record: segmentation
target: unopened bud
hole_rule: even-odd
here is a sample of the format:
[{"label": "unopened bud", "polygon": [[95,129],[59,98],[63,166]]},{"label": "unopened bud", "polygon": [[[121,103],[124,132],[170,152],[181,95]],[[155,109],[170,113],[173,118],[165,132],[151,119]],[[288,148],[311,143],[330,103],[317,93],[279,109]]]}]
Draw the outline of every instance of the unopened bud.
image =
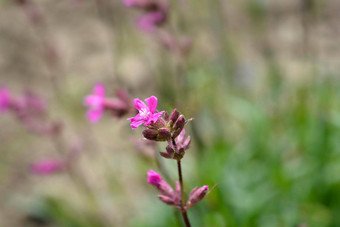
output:
[{"label": "unopened bud", "polygon": [[175,196],[174,195],[174,192],[170,185],[165,181],[163,179],[160,183],[159,187],[157,187],[158,191],[164,195],[171,197]]},{"label": "unopened bud", "polygon": [[165,181],[162,179],[160,175],[152,170],[149,170],[147,174],[148,174],[148,180],[147,178],[148,183],[149,183],[156,187],[158,191],[162,194],[167,196],[172,197],[174,196],[174,192],[170,185]]},{"label": "unopened bud", "polygon": [[161,117],[159,117],[157,121],[148,126],[149,128],[158,129],[165,127],[166,123],[164,119]]},{"label": "unopened bud", "polygon": [[171,198],[167,196],[163,195],[158,195],[158,198],[163,202],[169,205],[174,205],[174,200]]},{"label": "unopened bud", "polygon": [[160,155],[165,158],[170,159],[172,158],[172,156],[165,152],[160,152]]},{"label": "unopened bud", "polygon": [[174,109],[171,114],[170,117],[171,124],[173,124],[178,119],[179,115],[179,113],[177,109]]},{"label": "unopened bud", "polygon": [[157,141],[157,136],[158,134],[156,130],[150,129],[144,129],[142,133],[145,138],[149,140],[152,140]]},{"label": "unopened bud", "polygon": [[161,141],[165,141],[170,139],[171,135],[170,130],[166,128],[160,128],[158,131],[158,139]]},{"label": "unopened bud", "polygon": [[174,131],[173,136],[175,138],[180,134],[186,123],[184,115],[180,115],[177,120],[173,126]]},{"label": "unopened bud", "polygon": [[166,111],[164,114],[164,119],[165,121],[169,121],[170,117],[168,113]]},{"label": "unopened bud", "polygon": [[166,148],[167,153],[171,156],[174,156],[172,155],[176,152],[175,151],[172,147],[168,145]]},{"label": "unopened bud", "polygon": [[179,151],[180,156],[183,157],[185,153],[185,152],[184,148],[180,148]]},{"label": "unopened bud", "polygon": [[208,191],[209,187],[206,185],[199,188],[195,187],[190,194],[189,197],[187,204],[187,207],[191,207],[196,204],[204,198]]},{"label": "unopened bud", "polygon": [[189,135],[188,137],[184,142],[182,145],[185,150],[189,149],[191,141],[191,137]]},{"label": "unopened bud", "polygon": [[158,188],[161,183],[163,180],[159,174],[152,170],[149,170],[147,174],[148,174],[148,178],[147,179],[148,183],[149,183],[153,185]]}]

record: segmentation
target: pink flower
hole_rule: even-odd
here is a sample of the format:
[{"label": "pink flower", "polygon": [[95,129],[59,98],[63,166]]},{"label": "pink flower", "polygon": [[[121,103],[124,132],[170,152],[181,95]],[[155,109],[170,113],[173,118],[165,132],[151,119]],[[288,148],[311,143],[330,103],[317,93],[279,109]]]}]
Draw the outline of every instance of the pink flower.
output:
[{"label": "pink flower", "polygon": [[86,114],[88,119],[93,123],[99,122],[98,121],[102,115],[105,107],[104,103],[105,99],[105,90],[104,86],[100,83],[97,83],[94,88],[93,91],[93,93],[87,96],[86,97],[84,103],[85,106],[89,107],[89,108]]},{"label": "pink flower", "polygon": [[63,162],[51,159],[47,159],[39,162],[33,163],[31,167],[31,171],[34,173],[42,175],[46,175],[58,172],[64,169],[65,166]]},{"label": "pink flower", "polygon": [[165,20],[165,16],[163,12],[157,11],[153,11],[145,14],[139,18],[138,17],[137,24],[140,29],[148,32],[153,31],[156,27],[156,26],[160,24]]},{"label": "pink flower", "polygon": [[11,96],[9,90],[6,88],[0,88],[0,111],[3,111],[8,109],[11,103]]},{"label": "pink flower", "polygon": [[123,3],[125,7],[133,7],[138,5],[138,1],[134,0],[123,0]]},{"label": "pink flower", "polygon": [[149,183],[155,186],[156,187],[158,187],[162,181],[162,179],[160,175],[154,171],[153,170],[149,170],[147,174],[148,174],[148,180],[147,178],[148,183]]},{"label": "pink flower", "polygon": [[189,198],[187,202],[187,207],[189,208],[193,206],[199,202],[205,197],[208,192],[209,188],[207,185],[205,185],[201,187],[200,188],[196,187],[192,190],[189,196]]},{"label": "pink flower", "polygon": [[134,99],[134,103],[135,107],[139,112],[136,116],[128,119],[126,119],[131,121],[130,125],[132,129],[136,129],[138,127],[143,124],[146,125],[150,125],[151,123],[155,123],[158,119],[165,111],[163,111],[155,113],[157,105],[157,99],[154,95],[144,100],[148,103],[148,107],[145,103],[139,99]]},{"label": "pink flower", "polygon": [[147,181],[157,189],[161,194],[166,196],[172,198],[175,196],[175,193],[169,184],[164,180],[162,178],[160,175],[152,170],[149,170],[148,173],[148,177]]}]

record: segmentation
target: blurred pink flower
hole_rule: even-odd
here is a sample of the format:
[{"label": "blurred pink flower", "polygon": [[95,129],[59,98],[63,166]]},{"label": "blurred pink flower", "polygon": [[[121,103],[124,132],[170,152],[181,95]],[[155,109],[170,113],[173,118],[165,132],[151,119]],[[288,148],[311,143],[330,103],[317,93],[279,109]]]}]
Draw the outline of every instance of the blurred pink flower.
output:
[{"label": "blurred pink flower", "polygon": [[163,12],[159,11],[152,11],[145,14],[138,18],[137,23],[138,27],[142,30],[149,32],[154,30],[155,29],[157,25],[161,24],[165,19],[165,16]]},{"label": "blurred pink flower", "polygon": [[146,125],[150,125],[151,123],[155,123],[158,119],[165,111],[163,111],[155,113],[157,105],[157,99],[154,95],[144,100],[148,103],[148,106],[142,101],[139,99],[134,99],[134,102],[135,108],[140,112],[134,117],[126,119],[131,121],[130,125],[132,129],[136,129],[138,127],[143,124]]},{"label": "blurred pink flower", "polygon": [[105,90],[104,86],[100,83],[97,83],[94,88],[93,91],[93,93],[85,97],[84,104],[85,106],[89,107],[89,108],[86,115],[87,115],[87,117],[92,123],[96,123],[99,120],[103,113],[105,106],[104,107],[105,97]]},{"label": "blurred pink flower", "polygon": [[138,4],[138,0],[123,0],[123,2],[124,6],[129,7],[137,6]]},{"label": "blurred pink flower", "polygon": [[193,206],[203,199],[206,195],[208,193],[209,187],[206,185],[205,185],[201,187],[200,188],[196,187],[192,190],[189,196],[189,198],[187,202],[187,207],[189,208]]},{"label": "blurred pink flower", "polygon": [[11,100],[11,96],[9,91],[8,89],[3,87],[4,88],[0,88],[0,111],[3,111],[8,109],[10,105]]},{"label": "blurred pink flower", "polygon": [[148,174],[148,180],[147,178],[148,183],[149,183],[155,186],[156,187],[158,187],[160,184],[162,180],[161,176],[159,174],[152,170],[149,170],[147,174]]},{"label": "blurred pink flower", "polygon": [[39,162],[33,163],[31,167],[31,171],[36,174],[42,175],[46,175],[58,172],[64,169],[65,166],[63,162],[51,159],[47,159]]}]

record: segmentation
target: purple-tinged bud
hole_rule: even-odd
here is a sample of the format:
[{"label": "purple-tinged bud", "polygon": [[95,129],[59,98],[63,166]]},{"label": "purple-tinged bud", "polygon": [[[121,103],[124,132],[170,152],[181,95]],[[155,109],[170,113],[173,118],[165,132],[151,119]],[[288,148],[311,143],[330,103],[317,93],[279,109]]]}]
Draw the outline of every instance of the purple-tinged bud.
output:
[{"label": "purple-tinged bud", "polygon": [[167,111],[166,113],[165,111],[164,115],[164,119],[165,121],[169,121],[170,117]]},{"label": "purple-tinged bud", "polygon": [[142,133],[145,138],[149,140],[157,141],[157,138],[158,134],[156,130],[150,129],[144,129]]},{"label": "purple-tinged bud", "polygon": [[149,125],[147,125],[147,127],[153,129],[157,129],[157,130],[161,128],[165,127],[166,123],[164,119],[161,117],[160,116],[156,122]]},{"label": "purple-tinged bud", "polygon": [[148,174],[148,180],[147,178],[148,183],[149,183],[155,186],[155,187],[159,187],[160,183],[163,181],[160,175],[152,170],[149,170],[147,174]]},{"label": "purple-tinged bud", "polygon": [[170,185],[165,181],[163,179],[160,183],[159,187],[158,188],[159,192],[170,197],[173,197],[174,196],[174,192]]},{"label": "purple-tinged bud", "polygon": [[172,188],[169,186],[167,182],[162,179],[160,175],[152,170],[149,170],[148,173],[148,180],[147,178],[148,183],[149,183],[156,187],[160,193],[167,196],[172,197],[174,196],[174,192]]},{"label": "purple-tinged bud", "polygon": [[191,192],[189,196],[189,198],[187,202],[187,207],[189,208],[193,206],[203,199],[207,193],[209,189],[210,188],[206,185],[199,188],[195,187]]},{"label": "purple-tinged bud", "polygon": [[185,152],[184,148],[180,148],[179,151],[180,156],[183,157],[185,153]]},{"label": "purple-tinged bud", "polygon": [[188,137],[184,142],[182,145],[185,150],[189,149],[191,141],[191,137],[189,135]]},{"label": "purple-tinged bud", "polygon": [[179,113],[177,109],[174,109],[171,114],[170,117],[171,124],[173,124],[178,119],[179,115]]},{"label": "purple-tinged bud", "polygon": [[165,141],[170,139],[171,135],[171,133],[169,129],[165,128],[160,128],[158,131],[158,135],[159,135],[158,139],[161,141]]},{"label": "purple-tinged bud", "polygon": [[165,158],[170,159],[173,157],[167,153],[164,152],[160,152],[160,155]]},{"label": "purple-tinged bud", "polygon": [[180,134],[186,123],[184,115],[180,115],[177,120],[173,126],[174,131],[173,136],[175,138]]},{"label": "purple-tinged bud", "polygon": [[158,195],[158,198],[163,202],[169,205],[174,205],[174,200],[170,197],[163,195]]},{"label": "purple-tinged bud", "polygon": [[166,148],[167,153],[172,156],[174,155],[175,151],[172,147],[168,145]]}]

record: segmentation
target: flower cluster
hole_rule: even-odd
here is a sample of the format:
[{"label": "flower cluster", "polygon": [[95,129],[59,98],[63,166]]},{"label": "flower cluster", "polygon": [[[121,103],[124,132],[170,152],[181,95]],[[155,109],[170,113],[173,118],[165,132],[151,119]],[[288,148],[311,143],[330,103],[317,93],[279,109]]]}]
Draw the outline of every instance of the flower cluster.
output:
[{"label": "flower cluster", "polygon": [[132,103],[130,98],[126,92],[122,90],[116,90],[116,98],[112,98],[106,97],[106,91],[104,86],[100,82],[94,86],[92,94],[86,96],[84,101],[84,105],[89,108],[86,115],[89,120],[93,123],[97,123],[102,116],[104,112],[110,112],[114,116],[121,117],[128,113],[132,110]]},{"label": "flower cluster", "polygon": [[180,203],[181,199],[181,187],[179,182],[176,182],[176,190],[174,191],[168,183],[164,180],[162,178],[159,174],[152,170],[148,170],[148,177],[147,181],[157,189],[160,193],[161,194],[157,196],[160,200],[168,205],[171,205],[176,207],[181,210],[186,210],[190,208],[196,204],[203,199],[208,192],[209,188],[207,185],[200,187],[195,187],[191,192],[187,201],[183,207]]},{"label": "flower cluster", "polygon": [[168,13],[168,8],[166,4],[158,1],[156,0],[124,0],[123,3],[126,7],[132,7],[140,10],[144,13],[137,19],[137,24],[140,29],[146,31],[152,31],[156,28],[164,24],[166,21]]},{"label": "flower cluster", "polygon": [[10,112],[30,131],[40,135],[54,135],[59,133],[62,125],[59,121],[52,121],[48,119],[48,114],[46,108],[46,103],[39,96],[34,93],[30,91],[25,92],[22,96],[16,97],[12,95],[8,89],[3,87],[4,88],[0,88],[0,112]]},{"label": "flower cluster", "polygon": [[[168,159],[176,159],[180,170],[180,163],[186,152],[190,148],[191,136],[186,137],[185,125],[192,119],[186,120],[184,116],[176,109],[173,110],[170,115],[165,111],[157,111],[158,100],[154,95],[144,100],[146,103],[139,99],[134,100],[135,107],[138,111],[138,114],[134,117],[128,118],[131,128],[135,129],[140,126],[144,125],[146,128],[142,133],[145,139],[152,141],[166,141],[168,144],[165,152],[160,152],[161,156]],[[202,200],[208,192],[209,188],[208,186],[196,187],[192,190],[186,203],[182,201],[183,192],[181,187],[182,183],[182,178],[181,173],[179,170],[180,182],[176,182],[176,190],[173,190],[166,181],[162,179],[160,175],[152,170],[148,171],[148,182],[157,188],[160,193],[158,196],[160,200],[169,205],[172,205],[184,212]]]}]

